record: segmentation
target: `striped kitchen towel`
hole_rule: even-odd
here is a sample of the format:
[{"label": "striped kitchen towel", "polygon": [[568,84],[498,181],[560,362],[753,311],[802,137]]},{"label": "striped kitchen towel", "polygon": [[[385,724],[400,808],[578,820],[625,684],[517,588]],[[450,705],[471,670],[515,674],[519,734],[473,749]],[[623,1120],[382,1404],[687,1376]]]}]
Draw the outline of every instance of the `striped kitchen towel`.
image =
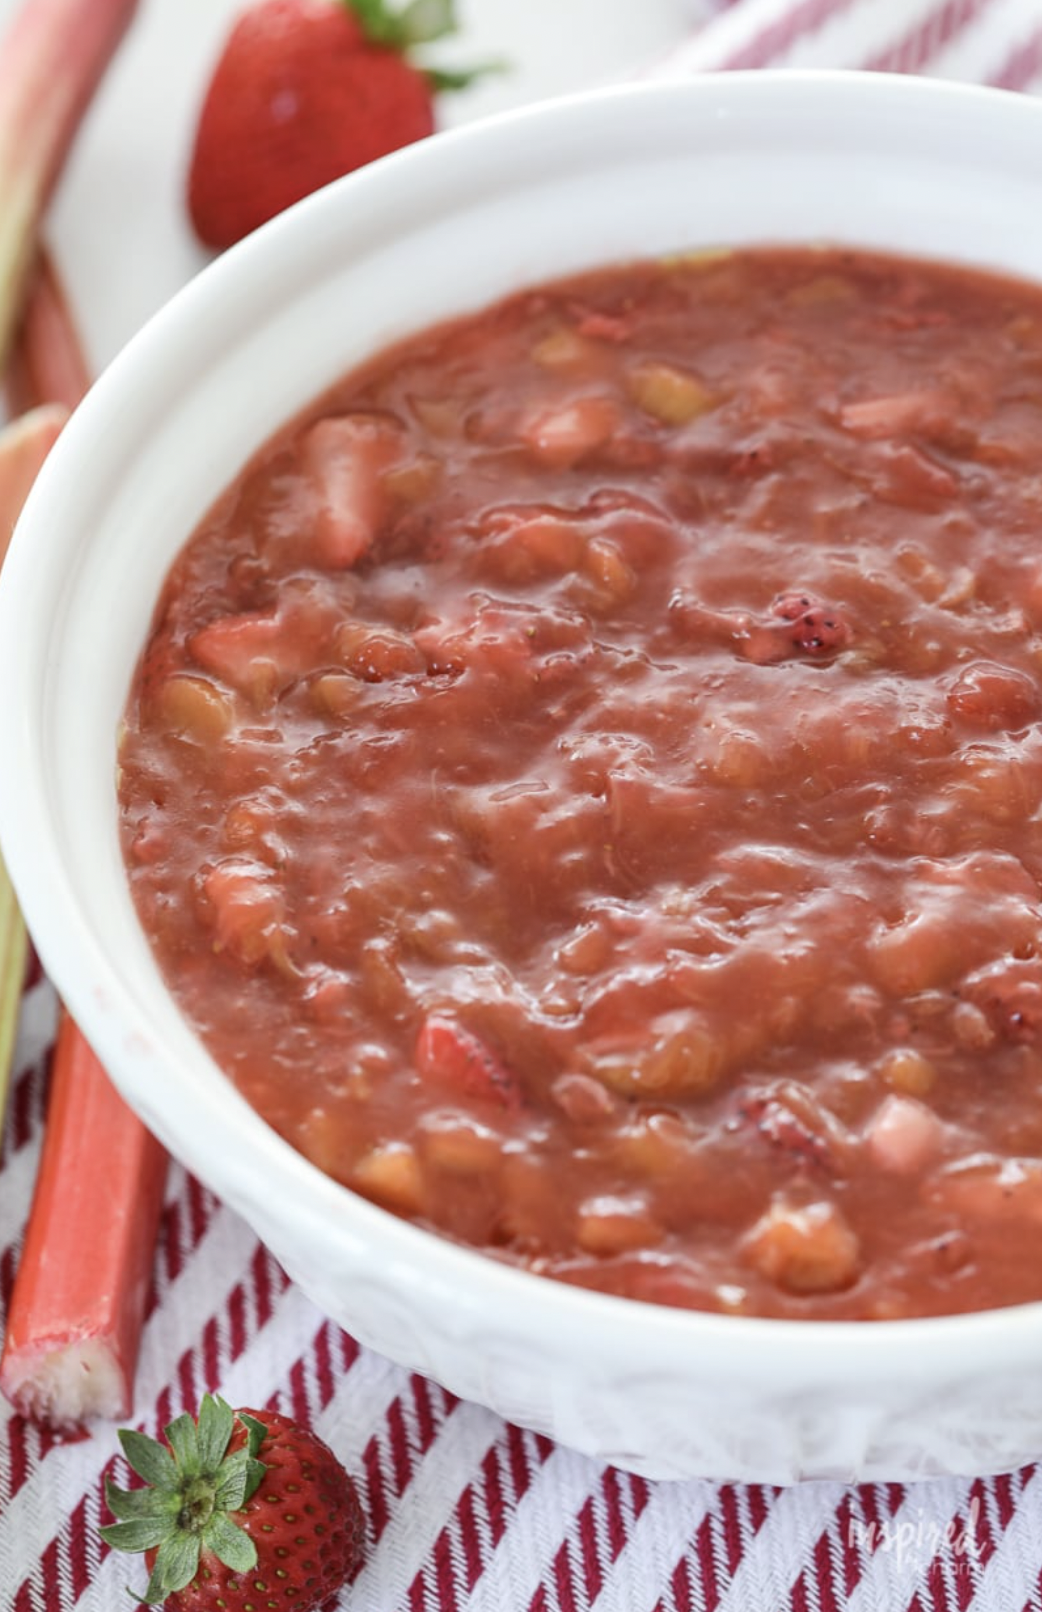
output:
[{"label": "striped kitchen towel", "polygon": [[[312,1307],[241,1221],[182,1170],[171,1173],[139,1368],[136,1421],[151,1433],[212,1388],[236,1403],[270,1405],[308,1419],[359,1477],[371,1527],[367,1562],[355,1586],[339,1598],[339,1612],[839,1612],[1042,1612],[1042,1470],[1032,1467],[1002,1478],[850,1487],[824,1482],[782,1491],[762,1484],[650,1483],[597,1464],[505,1422],[362,1349]],[[1042,92],[1042,0],[700,0],[692,15],[708,19],[655,70],[666,74],[762,67],[854,67],[935,74]],[[124,1475],[111,1427],[71,1443],[55,1439],[0,1406],[0,1612],[108,1612],[127,1604],[128,1563],[106,1551],[97,1535],[105,1474]],[[10,1107],[0,1155],[0,1305],[9,1298],[40,1146],[55,998],[38,975],[27,987]]]},{"label": "striped kitchen towel", "polygon": [[925,74],[1036,93],[1042,90],[1042,0],[734,0],[654,69],[662,75],[772,67],[795,68],[857,68],[866,70]]}]

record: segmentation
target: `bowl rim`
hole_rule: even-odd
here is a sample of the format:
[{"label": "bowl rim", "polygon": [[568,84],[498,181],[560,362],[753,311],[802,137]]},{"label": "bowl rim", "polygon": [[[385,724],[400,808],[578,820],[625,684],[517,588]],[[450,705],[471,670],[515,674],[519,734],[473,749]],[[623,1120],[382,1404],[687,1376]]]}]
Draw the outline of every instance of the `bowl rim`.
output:
[{"label": "bowl rim", "polygon": [[[298,241],[350,205],[365,206],[404,175],[413,188],[438,175],[451,154],[490,141],[509,142],[529,129],[587,116],[588,108],[703,96],[732,107],[770,93],[868,97],[882,109],[895,101],[955,109],[1001,105],[1002,114],[1042,133],[1042,106],[1012,92],[975,85],[848,70],[771,69],[630,83],[556,98],[446,131],[373,164],[305,200],[206,266],[149,320],[105,370],[62,434],[18,522],[0,587],[0,685],[9,691],[0,705],[0,754],[21,785],[0,790],[0,837],[12,879],[47,971],[126,1097],[149,1121],[167,1118],[163,1091],[147,1102],[123,1073],[128,1033],[137,1044],[150,1033],[146,1011],[126,989],[59,857],[37,847],[40,825],[48,820],[45,753],[28,720],[34,697],[29,656],[22,653],[25,596],[36,596],[32,550],[47,525],[56,489],[86,454],[99,424],[118,417],[124,391],[152,373],[173,346],[198,344],[198,320],[225,304],[243,276],[257,275],[270,256],[295,255]],[[736,1380],[767,1350],[782,1375],[817,1375],[868,1382],[906,1375],[909,1359],[957,1348],[963,1370],[1025,1358],[1042,1336],[1042,1301],[999,1309],[880,1321],[774,1318],[678,1308],[618,1296],[553,1280],[398,1218],[326,1176],[266,1126],[281,1186],[295,1197],[294,1214],[327,1239],[330,1219],[348,1212],[363,1238],[377,1233],[385,1259],[412,1270],[435,1266],[438,1288],[482,1288],[486,1305],[507,1306],[521,1331],[569,1333],[573,1325],[602,1319],[605,1345],[614,1359],[678,1357],[702,1344],[733,1361]],[[228,1110],[228,1092],[211,1089],[207,1123]],[[239,1182],[234,1161],[220,1195],[235,1207]]]}]

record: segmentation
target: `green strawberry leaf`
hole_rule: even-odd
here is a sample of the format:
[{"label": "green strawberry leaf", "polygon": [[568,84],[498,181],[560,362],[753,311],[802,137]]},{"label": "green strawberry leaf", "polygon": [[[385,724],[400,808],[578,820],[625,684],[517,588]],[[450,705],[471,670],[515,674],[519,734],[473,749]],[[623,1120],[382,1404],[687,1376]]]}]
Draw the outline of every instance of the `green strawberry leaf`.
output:
[{"label": "green strawberry leaf", "polygon": [[196,1425],[194,1419],[186,1412],[167,1425],[164,1430],[166,1439],[183,1476],[193,1476],[200,1471],[200,1451]]},{"label": "green strawberry leaf", "polygon": [[227,1568],[238,1573],[246,1573],[256,1566],[258,1558],[255,1543],[245,1531],[226,1516],[215,1512],[203,1531],[202,1542]]},{"label": "green strawberry leaf", "polygon": [[247,1412],[239,1411],[239,1419],[247,1430],[248,1440],[247,1440],[250,1457],[257,1457],[269,1430],[264,1423]]},{"label": "green strawberry leaf", "polygon": [[464,90],[480,78],[508,71],[507,62],[492,61],[467,69],[431,68],[423,68],[424,76],[432,90],[438,93]]},{"label": "green strawberry leaf", "polygon": [[264,1423],[244,1412],[239,1412],[239,1419],[247,1429],[248,1437],[248,1457],[246,1484],[242,1503],[250,1499],[256,1491],[266,1470],[266,1464],[257,1458],[269,1431]]},{"label": "green strawberry leaf", "polygon": [[235,1414],[229,1404],[219,1397],[215,1398],[208,1393],[203,1396],[199,1409],[197,1438],[201,1471],[216,1472],[224,1460],[233,1431]]},{"label": "green strawberry leaf", "polygon": [[457,30],[458,24],[454,9],[454,0],[411,0],[399,15],[398,22],[406,45],[424,44],[448,36]]},{"label": "green strawberry leaf", "polygon": [[143,1552],[161,1545],[169,1534],[172,1522],[168,1516],[123,1521],[101,1527],[99,1531],[102,1537],[111,1548],[121,1551],[133,1553]]},{"label": "green strawberry leaf", "polygon": [[258,1488],[267,1469],[265,1463],[251,1459],[247,1467],[247,1478],[243,1502],[244,1503],[252,1497]]},{"label": "green strawberry leaf", "polygon": [[[402,9],[393,11],[384,0],[341,0],[358,20],[366,41],[409,55],[413,48],[439,40],[457,31],[458,21],[455,12],[455,0],[408,0]],[[434,92],[462,90],[479,78],[506,70],[506,63],[491,62],[468,69],[423,68],[423,75]]]},{"label": "green strawberry leaf", "polygon": [[176,1516],[179,1506],[179,1497],[153,1488],[125,1490],[118,1487],[108,1478],[105,1485],[106,1502],[113,1515],[121,1520],[132,1520],[164,1516],[168,1518]]},{"label": "green strawberry leaf", "polygon": [[251,1460],[248,1450],[245,1446],[223,1460],[214,1478],[214,1508],[229,1512],[237,1510],[246,1502]]},{"label": "green strawberry leaf", "polygon": [[356,16],[366,40],[376,44],[402,50],[407,43],[399,16],[388,8],[385,0],[343,0],[347,6]]},{"label": "green strawberry leaf", "polygon": [[173,1488],[179,1479],[176,1464],[169,1448],[155,1440],[133,1429],[121,1429],[118,1434],[125,1458],[134,1472],[148,1483],[155,1486]]},{"label": "green strawberry leaf", "polygon": [[155,1599],[162,1600],[184,1588],[191,1583],[198,1570],[201,1546],[199,1535],[183,1532],[176,1532],[166,1536],[158,1548],[152,1575],[146,1590],[146,1599],[150,1601]]},{"label": "green strawberry leaf", "polygon": [[402,8],[394,10],[383,0],[343,0],[357,19],[367,41],[407,53],[412,47],[442,39],[458,30],[454,0],[409,0]]}]

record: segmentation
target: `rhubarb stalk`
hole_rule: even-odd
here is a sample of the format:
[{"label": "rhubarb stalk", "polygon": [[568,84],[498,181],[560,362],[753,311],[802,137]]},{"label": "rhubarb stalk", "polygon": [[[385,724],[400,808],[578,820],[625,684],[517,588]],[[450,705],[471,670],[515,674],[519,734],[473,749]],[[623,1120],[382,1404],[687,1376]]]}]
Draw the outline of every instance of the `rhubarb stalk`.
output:
[{"label": "rhubarb stalk", "polygon": [[21,1413],[66,1430],[94,1417],[122,1418],[130,1415],[134,1373],[149,1284],[157,1222],[162,1205],[166,1169],[165,1152],[120,1099],[82,1035],[68,1016],[63,1015],[53,1059],[48,1115],[32,1211],[9,1310],[0,1373],[0,1389]]},{"label": "rhubarb stalk", "polygon": [[[36,409],[0,432],[0,564],[26,494],[66,418],[65,408],[47,406]],[[26,967],[27,943],[25,929],[4,864],[0,858],[0,1115],[4,1109]]]},{"label": "rhubarb stalk", "polygon": [[91,376],[58,272],[48,252],[41,252],[29,283],[26,306],[2,383],[9,414],[14,417],[37,408],[41,401],[62,406],[71,413],[90,386]]},{"label": "rhubarb stalk", "polygon": [[[75,1024],[63,1012],[52,1064],[48,1118],[32,1209],[9,1308],[0,1373],[0,1390],[23,1412],[67,1429],[96,1416],[127,1416],[168,1161],[164,1151],[122,1101]],[[24,0],[0,47],[0,369],[11,359],[10,397],[17,407],[31,409],[0,438],[0,561],[25,494],[67,414],[89,383],[82,352],[55,276],[38,254],[37,224],[83,114],[135,11],[138,0]],[[0,1026],[11,1038],[24,975],[25,941],[5,879],[0,889],[0,1009],[12,1005]],[[12,353],[34,262],[40,263],[19,342]],[[0,1045],[0,1070],[6,1079],[10,1049]]]},{"label": "rhubarb stalk", "polygon": [[[77,1426],[95,1416],[129,1416],[144,1306],[162,1202],[167,1162],[163,1149],[121,1099],[75,1024],[63,1013],[53,1058],[47,1125],[28,1227],[10,1303],[0,1371],[0,1390],[20,1411],[63,1429]],[[0,432],[0,560],[25,495],[68,415],[63,405],[43,403]],[[0,880],[0,1071],[6,1080],[24,972],[26,941],[5,873]],[[48,376],[68,380],[76,374],[79,346],[62,300],[48,304],[48,318],[23,332],[24,384],[30,390]],[[54,282],[44,282],[43,293],[49,299]]]},{"label": "rhubarb stalk", "polygon": [[6,1103],[6,1091],[13,1054],[27,957],[27,940],[24,926],[4,864],[0,859],[0,1111]]},{"label": "rhubarb stalk", "polygon": [[[61,1428],[77,1426],[94,1416],[124,1417],[130,1414],[134,1373],[166,1173],[166,1153],[118,1095],[76,1025],[63,1013],[52,1062],[48,1118],[28,1228],[9,1307],[0,1374],[0,1390],[24,1413]],[[0,560],[24,497],[68,416],[65,406],[41,404],[0,432]],[[0,1074],[6,1082],[25,968],[26,936],[6,875],[0,863]],[[74,376],[79,345],[61,302],[48,308],[57,317],[24,334],[26,376]]]},{"label": "rhubarb stalk", "polygon": [[46,402],[37,405],[0,431],[0,565],[3,560],[22,506],[35,479],[68,416],[68,409],[57,403]]},{"label": "rhubarb stalk", "polygon": [[[73,1021],[63,1013],[52,1063],[50,1100],[41,1160],[23,1249],[10,1302],[0,1372],[0,1390],[22,1412],[60,1428],[73,1428],[96,1416],[128,1417],[148,1282],[162,1204],[167,1162],[165,1152],[121,1099]],[[23,500],[45,456],[89,380],[77,334],[53,269],[41,258],[8,381],[21,406],[35,405],[0,436],[0,559]],[[12,998],[23,976],[24,963],[3,979]],[[48,392],[62,396],[63,404],[39,402]]]},{"label": "rhubarb stalk", "polygon": [[6,355],[20,313],[25,282],[36,252],[36,227],[76,131],[98,85],[137,8],[137,0],[24,0],[0,42],[0,341],[0,355]]}]

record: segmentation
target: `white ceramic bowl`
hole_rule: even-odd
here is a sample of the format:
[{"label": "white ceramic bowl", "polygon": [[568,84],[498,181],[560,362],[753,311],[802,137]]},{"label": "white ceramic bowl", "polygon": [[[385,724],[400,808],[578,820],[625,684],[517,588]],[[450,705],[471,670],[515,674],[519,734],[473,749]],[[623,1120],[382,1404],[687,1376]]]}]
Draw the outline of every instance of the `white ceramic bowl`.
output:
[{"label": "white ceramic bowl", "polygon": [[949,1319],[876,1324],[779,1322],[703,1315],[612,1299],[511,1270],[395,1219],[328,1180],[270,1131],[213,1065],[163,988],[131,907],[118,842],[114,781],[117,722],[162,576],[197,519],[267,434],[361,358],[400,335],[552,275],[672,249],[724,243],[830,240],[1002,267],[1042,281],[1042,104],[997,93],[883,77],[755,74],[624,89],[516,114],[417,145],[314,198],[217,262],[155,319],[102,378],[65,432],[28,502],[0,587],[0,828],[3,846],[44,963],[123,1093],[175,1155],[250,1222],[305,1290],[360,1340],[452,1389],[578,1449],[651,1475],[788,1481],[805,1475],[902,1479],[933,1472],[980,1473],[1011,1467],[1042,1453],[1042,1305]]}]

